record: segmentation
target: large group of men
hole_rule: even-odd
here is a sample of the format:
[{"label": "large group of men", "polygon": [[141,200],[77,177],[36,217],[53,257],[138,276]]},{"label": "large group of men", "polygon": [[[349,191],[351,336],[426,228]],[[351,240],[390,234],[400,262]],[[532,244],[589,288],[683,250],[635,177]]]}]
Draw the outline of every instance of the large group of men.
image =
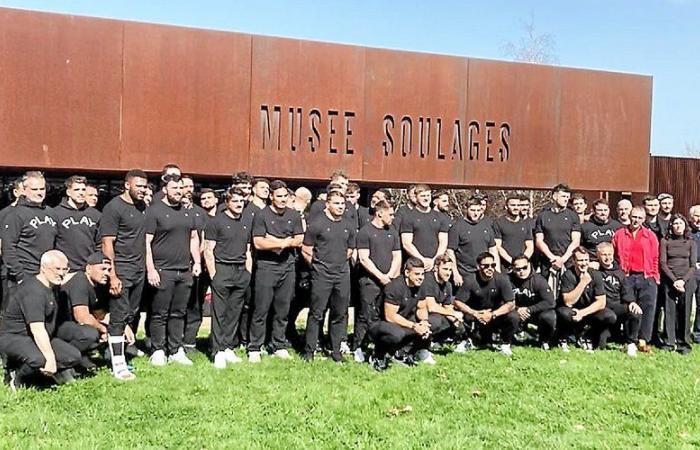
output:
[{"label": "large group of men", "polygon": [[[136,378],[129,358],[144,353],[135,346],[139,320],[145,315],[145,348],[152,366],[192,365],[207,292],[211,294],[210,357],[217,370],[243,361],[237,349],[245,348],[248,363],[259,363],[263,357],[293,359],[292,346],[306,362],[327,354],[333,362],[367,361],[380,372],[392,364],[436,364],[432,350],[438,345],[458,353],[486,347],[511,357],[514,342],[528,342],[545,350],[557,346],[566,353],[573,344],[590,353],[615,340],[629,356],[651,351],[652,345],[686,355],[700,338],[698,318],[691,329],[691,310],[699,284],[700,206],[692,207],[687,218],[674,212],[672,195],[647,196],[640,207],[623,198],[616,206],[616,220],[606,199],[595,200],[590,211],[585,197],[560,184],[551,191],[551,203],[533,217],[529,197],[513,192],[506,197],[504,214],[494,220],[486,215],[488,198],[475,194],[462,206],[466,217],[451,217],[450,193],[421,184],[408,187],[408,202],[397,209],[390,189],[376,189],[367,206],[359,206],[360,187],[338,170],[316,200],[308,188],[290,189],[284,181],[254,178],[242,171],[219,199],[214,190],[202,187],[195,198],[193,177],[182,174],[177,164],[164,168],[156,188],[141,169],[127,172],[122,192],[97,211],[97,191],[83,176],[72,176],[65,181],[65,198],[54,208],[45,205],[46,181],[41,172],[30,171],[14,182],[14,203],[0,211],[3,303],[0,342],[6,382],[15,388],[44,380],[61,383],[74,381],[76,373],[94,371],[103,354],[117,380]],[[309,309],[303,334],[295,324],[304,308]],[[349,307],[354,311],[353,334],[348,336]]]}]

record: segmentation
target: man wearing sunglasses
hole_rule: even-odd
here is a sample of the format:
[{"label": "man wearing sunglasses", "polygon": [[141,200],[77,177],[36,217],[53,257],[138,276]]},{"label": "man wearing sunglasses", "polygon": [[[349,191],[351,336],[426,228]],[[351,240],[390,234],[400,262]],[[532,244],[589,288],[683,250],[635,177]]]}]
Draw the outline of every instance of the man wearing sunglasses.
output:
[{"label": "man wearing sunglasses", "polygon": [[533,271],[529,258],[525,254],[513,257],[510,278],[513,288],[516,309],[521,329],[531,323],[537,326],[540,346],[544,350],[549,350],[554,335],[556,324],[555,300],[552,291],[544,277]]},{"label": "man wearing sunglasses", "polygon": [[515,300],[512,287],[507,276],[496,272],[497,265],[494,257],[491,253],[485,252],[477,256],[476,260],[478,269],[476,274],[465,277],[455,296],[454,304],[463,314],[465,324],[471,324],[476,328],[475,337],[476,342],[489,343],[493,342],[493,332],[499,332],[502,343],[496,347],[501,353],[507,356],[512,356],[511,345],[515,331],[519,322],[518,314],[515,310]]}]

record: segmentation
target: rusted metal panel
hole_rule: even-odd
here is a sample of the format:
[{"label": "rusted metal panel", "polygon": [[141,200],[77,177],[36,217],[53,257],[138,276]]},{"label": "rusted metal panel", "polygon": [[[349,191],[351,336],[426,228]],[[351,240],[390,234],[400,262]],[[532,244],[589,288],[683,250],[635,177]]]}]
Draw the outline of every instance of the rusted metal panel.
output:
[{"label": "rusted metal panel", "polygon": [[[364,121],[367,137],[364,152],[363,180],[377,182],[432,183],[437,184],[458,185],[463,183],[464,138],[466,127],[467,59],[447,56],[372,49],[367,49],[366,78],[366,117]],[[454,141],[456,152],[452,151]]]},{"label": "rusted metal panel", "polygon": [[559,177],[576,189],[623,191],[643,191],[648,187],[652,77],[576,69],[561,69],[561,110],[559,132]]},{"label": "rusted metal panel", "polygon": [[469,88],[467,112],[469,119],[465,139],[467,144],[464,165],[464,184],[509,187],[552,187],[559,181],[557,167],[559,159],[566,156],[567,150],[558,146],[559,106],[560,93],[558,68],[548,66],[470,59],[469,66]]},{"label": "rusted metal panel", "polygon": [[248,146],[251,36],[242,34],[131,23],[124,23],[124,85],[122,169],[138,166],[148,170],[158,170],[166,163],[177,163],[187,172],[217,175],[228,174],[248,168]]},{"label": "rusted metal panel", "polygon": [[117,22],[57,15],[50,15],[0,8],[0,165],[8,167],[71,168],[114,168],[119,150],[119,125],[121,82],[121,58],[122,24]]},{"label": "rusted metal panel", "polygon": [[362,160],[363,136],[360,120],[364,114],[364,48],[288,39],[253,36],[251,105],[250,114],[251,131],[250,150],[250,169],[252,173],[274,177],[310,179],[327,179],[331,171],[342,168],[352,179],[362,179]]},{"label": "rusted metal panel", "polygon": [[671,193],[674,197],[674,210],[687,216],[689,208],[696,204],[700,204],[700,159],[694,158],[687,158],[665,157],[653,156],[651,159],[652,168],[649,188],[649,192],[655,195],[662,193]]}]

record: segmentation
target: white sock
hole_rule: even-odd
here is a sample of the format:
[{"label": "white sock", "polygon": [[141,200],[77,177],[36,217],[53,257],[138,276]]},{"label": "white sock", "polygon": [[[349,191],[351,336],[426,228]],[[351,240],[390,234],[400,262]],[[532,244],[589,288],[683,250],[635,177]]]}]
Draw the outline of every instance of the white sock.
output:
[{"label": "white sock", "polygon": [[108,338],[108,343],[111,354],[112,368],[114,374],[127,369],[126,359],[124,353],[124,345],[125,341],[123,336],[113,336],[109,335]]}]

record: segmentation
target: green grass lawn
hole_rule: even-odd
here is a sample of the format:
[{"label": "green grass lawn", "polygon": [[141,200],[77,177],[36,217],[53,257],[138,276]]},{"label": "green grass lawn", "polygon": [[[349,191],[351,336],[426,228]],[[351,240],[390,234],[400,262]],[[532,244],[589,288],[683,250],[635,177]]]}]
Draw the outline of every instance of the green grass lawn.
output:
[{"label": "green grass lawn", "polygon": [[438,356],[438,366],[394,367],[383,373],[375,373],[369,366],[350,363],[338,367],[325,359],[306,364],[298,360],[286,363],[266,357],[257,367],[245,362],[224,371],[216,371],[202,355],[195,358],[195,367],[151,368],[144,357],[135,361],[139,379],[130,383],[117,382],[104,369],[96,376],[56,390],[11,392],[0,388],[0,445],[4,448],[108,448],[155,447],[203,448],[485,448],[700,448],[700,347],[689,357],[658,352],[633,359],[616,350],[589,355],[577,349],[567,355],[555,350],[516,348],[512,360],[489,351]]}]

